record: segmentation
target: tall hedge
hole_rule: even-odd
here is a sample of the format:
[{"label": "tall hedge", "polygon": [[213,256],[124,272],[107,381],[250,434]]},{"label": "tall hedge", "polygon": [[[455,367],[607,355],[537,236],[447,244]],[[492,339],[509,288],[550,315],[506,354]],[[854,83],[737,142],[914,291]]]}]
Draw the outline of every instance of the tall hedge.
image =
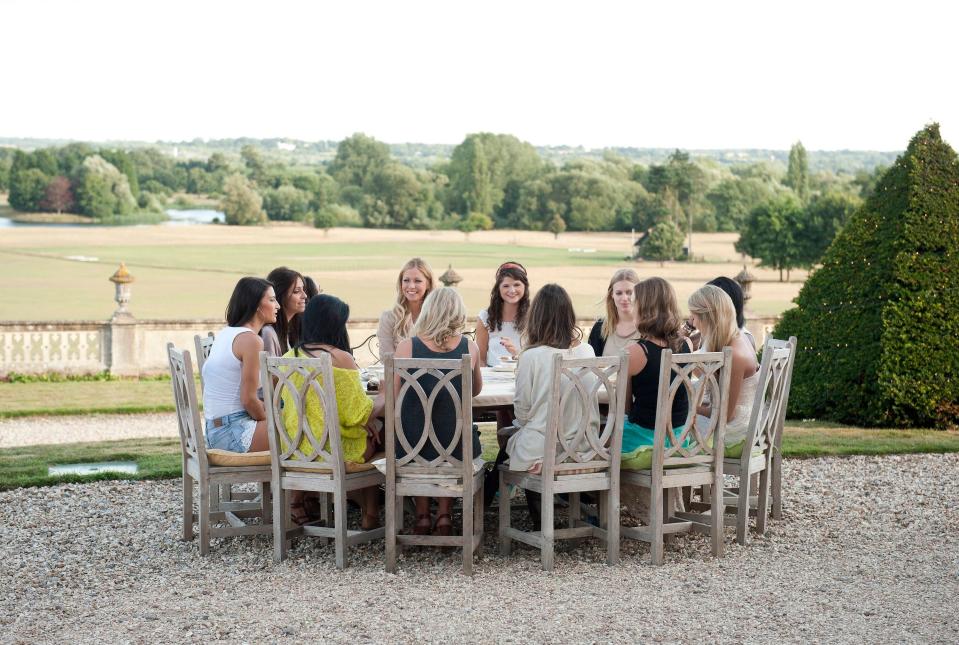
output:
[{"label": "tall hedge", "polygon": [[797,307],[786,312],[774,332],[777,337],[797,336],[799,345],[790,398],[790,414],[872,426],[950,426],[959,422],[959,183],[959,159],[953,149],[942,141],[937,123],[917,132],[905,152],[878,182],[874,195],[854,214],[824,255],[823,266],[808,279],[796,300]]}]

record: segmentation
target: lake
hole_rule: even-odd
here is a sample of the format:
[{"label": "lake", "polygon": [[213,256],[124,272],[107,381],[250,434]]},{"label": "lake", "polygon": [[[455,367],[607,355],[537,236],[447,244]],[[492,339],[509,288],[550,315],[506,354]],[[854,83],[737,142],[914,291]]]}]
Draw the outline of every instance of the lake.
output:
[{"label": "lake", "polygon": [[[224,222],[224,212],[211,209],[199,209],[179,210],[169,209],[165,211],[169,219],[164,225],[176,226],[204,224],[211,224],[215,221]],[[19,227],[83,227],[90,226],[90,224],[64,223],[21,223],[6,217],[0,217],[0,228]]]}]

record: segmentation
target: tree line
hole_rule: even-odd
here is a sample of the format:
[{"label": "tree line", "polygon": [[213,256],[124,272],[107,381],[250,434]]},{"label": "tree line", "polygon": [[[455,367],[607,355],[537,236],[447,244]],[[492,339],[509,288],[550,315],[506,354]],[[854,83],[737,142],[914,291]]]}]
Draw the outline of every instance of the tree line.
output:
[{"label": "tree line", "polygon": [[334,226],[476,230],[496,227],[553,231],[635,231],[646,234],[643,256],[664,261],[682,255],[682,239],[692,230],[742,232],[739,250],[782,270],[813,264],[849,214],[872,189],[883,168],[853,172],[810,171],[807,155],[801,144],[793,146],[786,166],[770,161],[730,165],[675,149],[662,163],[640,164],[609,150],[597,159],[573,158],[559,164],[544,158],[533,146],[508,134],[472,133],[444,159],[421,168],[399,161],[387,144],[360,133],[340,141],[330,162],[308,165],[285,162],[250,142],[240,147],[239,156],[216,151],[204,159],[177,160],[152,148],[110,149],[74,144],[25,152],[0,149],[0,190],[8,189],[10,206],[23,211],[75,212],[99,219],[121,218],[137,211],[159,212],[177,192],[219,197],[229,224],[255,224],[275,220],[311,222],[322,229]]}]

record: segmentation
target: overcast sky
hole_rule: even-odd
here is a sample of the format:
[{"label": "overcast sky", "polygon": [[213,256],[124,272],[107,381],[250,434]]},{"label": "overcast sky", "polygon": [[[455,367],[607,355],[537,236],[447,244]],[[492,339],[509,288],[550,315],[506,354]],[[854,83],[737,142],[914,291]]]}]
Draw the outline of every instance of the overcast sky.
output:
[{"label": "overcast sky", "polygon": [[468,132],[508,132],[537,145],[784,149],[800,138],[808,149],[902,150],[913,133],[930,121],[940,121],[945,139],[959,145],[958,12],[956,3],[915,0],[891,2],[805,1],[623,2],[442,1],[240,2],[127,0],[123,2],[0,0],[0,136],[85,139],[172,140],[250,136],[338,140],[359,130],[387,142],[458,143]]}]

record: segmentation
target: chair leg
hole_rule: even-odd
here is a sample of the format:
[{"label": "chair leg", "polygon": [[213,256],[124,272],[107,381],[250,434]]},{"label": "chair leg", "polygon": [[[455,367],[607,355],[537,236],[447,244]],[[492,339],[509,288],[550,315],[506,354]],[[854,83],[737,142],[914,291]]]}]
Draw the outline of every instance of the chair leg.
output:
[{"label": "chair leg", "polygon": [[260,493],[262,520],[264,525],[272,524],[273,519],[272,514],[272,500],[271,493],[272,491],[270,482],[261,482],[259,485]]},{"label": "chair leg", "polygon": [[751,492],[752,478],[748,471],[740,476],[740,484],[738,498],[736,536],[736,542],[741,545],[746,545],[746,533],[748,528],[749,510],[749,501]]},{"label": "chair leg", "polygon": [[273,512],[274,521],[273,523],[274,561],[278,563],[283,561],[287,555],[287,524],[289,521],[289,512],[287,508],[288,492],[280,486],[276,486],[272,492]]},{"label": "chair leg", "polygon": [[[714,477],[714,482],[711,488],[711,532],[712,550],[715,557],[722,557],[723,553],[724,535],[723,536],[724,524],[724,516],[725,508],[723,500],[724,491],[722,485],[722,476]],[[745,509],[748,517],[748,502]]]},{"label": "chair leg", "polygon": [[182,479],[183,491],[183,532],[182,537],[183,541],[191,541],[193,538],[193,478],[184,472]]},{"label": "chair leg", "polygon": [[473,524],[474,520],[474,509],[475,497],[471,494],[464,494],[462,500],[462,518],[463,574],[472,576],[473,554],[472,543],[474,528]]},{"label": "chair leg", "polygon": [[758,534],[764,534],[766,529],[767,518],[769,511],[769,475],[770,469],[767,463],[767,467],[761,472],[759,481],[756,523],[755,529]]},{"label": "chair leg", "polygon": [[650,490],[649,520],[651,539],[651,562],[655,565],[662,565],[664,560],[663,517],[662,506],[663,508],[663,490],[661,486],[653,485]]},{"label": "chair leg", "polygon": [[502,473],[499,473],[499,551],[501,556],[509,556],[511,552],[511,538],[509,538],[506,531],[511,525],[511,501],[509,497],[508,488]]},{"label": "chair leg", "polygon": [[554,523],[555,501],[551,491],[544,490],[541,496],[541,532],[543,540],[541,551],[542,569],[548,572],[553,571],[554,561]]},{"label": "chair leg", "polygon": [[199,513],[200,535],[200,556],[208,555],[210,543],[210,524],[211,502],[211,485],[208,484],[199,486]]},{"label": "chair leg", "polygon": [[778,449],[774,451],[772,459],[772,467],[770,475],[771,479],[772,513],[772,517],[777,520],[782,520],[782,460],[780,451]]},{"label": "chair leg", "polygon": [[481,485],[474,498],[474,530],[480,538],[475,550],[475,556],[480,559],[482,558],[484,545],[484,502],[485,498],[484,485],[481,481]]},{"label": "chair leg", "polygon": [[397,532],[403,525],[402,497],[396,495],[396,484],[394,480],[387,477],[385,484],[385,498],[384,502],[385,508],[385,568],[388,573],[395,573],[397,568]]},{"label": "chair leg", "polygon": [[580,495],[578,492],[571,492],[568,496],[568,524],[569,528],[575,528],[580,520],[581,518]]},{"label": "chair leg", "polygon": [[619,560],[620,535],[619,488],[615,487],[600,494],[607,498],[607,553],[607,564],[611,566],[618,564]]},{"label": "chair leg", "polygon": [[347,514],[347,504],[345,491],[340,487],[333,493],[334,497],[333,501],[334,507],[334,528],[335,542],[334,546],[335,552],[336,567],[341,570],[345,568],[346,564]]}]

